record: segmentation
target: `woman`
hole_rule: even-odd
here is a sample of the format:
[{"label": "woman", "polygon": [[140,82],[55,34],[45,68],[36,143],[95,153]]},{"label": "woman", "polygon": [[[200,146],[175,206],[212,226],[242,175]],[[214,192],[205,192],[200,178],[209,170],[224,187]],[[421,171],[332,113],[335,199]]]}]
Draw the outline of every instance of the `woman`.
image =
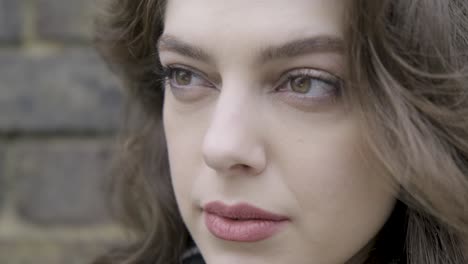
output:
[{"label": "woman", "polygon": [[366,263],[458,264],[467,262],[468,198],[468,3],[464,1],[382,0],[296,0],[221,1],[217,0],[110,0],[108,12],[98,20],[97,46],[128,89],[132,113],[125,136],[114,186],[118,209],[125,223],[137,233],[136,240],[100,259],[97,263],[319,263],[327,264]]}]

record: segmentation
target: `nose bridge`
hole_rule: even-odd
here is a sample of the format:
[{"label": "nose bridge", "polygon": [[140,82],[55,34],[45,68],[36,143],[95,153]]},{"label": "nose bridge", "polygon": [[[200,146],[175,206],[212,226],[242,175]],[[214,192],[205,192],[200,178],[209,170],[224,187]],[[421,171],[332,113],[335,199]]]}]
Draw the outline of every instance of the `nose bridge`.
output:
[{"label": "nose bridge", "polygon": [[233,171],[239,168],[249,169],[253,173],[260,173],[264,168],[266,160],[261,138],[258,129],[258,124],[257,120],[258,112],[257,105],[248,91],[244,90],[243,88],[229,87],[224,86],[222,90],[215,108],[208,128],[205,134],[203,144],[203,154],[206,164],[210,167],[220,172],[224,172]]}]

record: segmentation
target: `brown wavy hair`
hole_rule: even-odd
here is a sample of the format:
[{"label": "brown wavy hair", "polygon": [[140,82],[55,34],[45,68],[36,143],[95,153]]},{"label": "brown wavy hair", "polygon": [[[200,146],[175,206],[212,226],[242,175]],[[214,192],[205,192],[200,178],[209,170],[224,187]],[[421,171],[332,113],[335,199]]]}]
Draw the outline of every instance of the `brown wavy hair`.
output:
[{"label": "brown wavy hair", "polygon": [[[368,159],[381,175],[390,177],[400,190],[397,205],[379,235],[366,263],[388,263],[399,258],[399,263],[422,264],[453,264],[468,263],[468,0],[350,0],[346,23],[347,98],[358,115],[368,151]],[[96,23],[96,45],[111,68],[123,81],[129,100],[127,118],[121,134],[121,146],[117,152],[115,169],[110,190],[113,204],[119,218],[135,235],[131,242],[97,259],[96,264],[125,263],[144,263],[159,264],[178,263],[183,251],[187,249],[191,239],[178,211],[170,179],[168,159],[162,121],[163,91],[156,45],[163,30],[165,0],[108,0]]]}]

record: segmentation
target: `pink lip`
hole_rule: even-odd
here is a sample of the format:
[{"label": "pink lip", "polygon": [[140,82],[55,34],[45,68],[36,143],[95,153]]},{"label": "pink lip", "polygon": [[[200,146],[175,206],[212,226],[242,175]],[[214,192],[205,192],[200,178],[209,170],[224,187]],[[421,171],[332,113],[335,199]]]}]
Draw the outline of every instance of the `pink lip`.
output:
[{"label": "pink lip", "polygon": [[269,238],[279,231],[282,226],[289,220],[288,217],[269,212],[245,203],[237,204],[232,206],[228,206],[220,202],[210,202],[203,207],[205,214],[205,223],[209,231],[215,236],[221,239],[232,241],[247,242],[253,242],[263,240]]}]

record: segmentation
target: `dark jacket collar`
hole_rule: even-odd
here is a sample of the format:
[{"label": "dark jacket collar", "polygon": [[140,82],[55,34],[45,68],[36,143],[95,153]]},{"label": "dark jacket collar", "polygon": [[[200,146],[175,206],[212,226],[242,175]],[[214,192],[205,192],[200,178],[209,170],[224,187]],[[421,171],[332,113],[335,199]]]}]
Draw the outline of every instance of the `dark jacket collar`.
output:
[{"label": "dark jacket collar", "polygon": [[205,264],[205,263],[199,250],[196,246],[193,246],[184,252],[184,253],[181,258],[181,264]]}]

